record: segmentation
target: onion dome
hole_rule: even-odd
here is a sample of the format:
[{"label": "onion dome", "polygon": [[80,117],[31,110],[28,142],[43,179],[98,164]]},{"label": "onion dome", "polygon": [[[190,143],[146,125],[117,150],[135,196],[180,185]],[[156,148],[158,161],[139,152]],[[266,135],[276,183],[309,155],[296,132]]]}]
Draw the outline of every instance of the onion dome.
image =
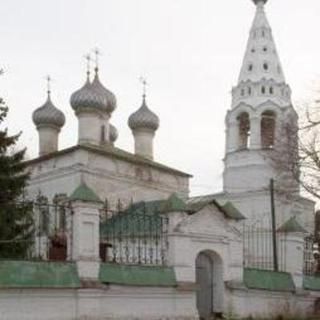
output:
[{"label": "onion dome", "polygon": [[92,84],[90,83],[89,76],[89,71],[87,74],[87,80],[84,86],[83,87],[72,94],[70,99],[70,103],[72,107],[76,113],[82,110],[89,110],[91,109],[100,111],[104,111],[105,107],[105,97],[95,90],[93,88]]},{"label": "onion dome", "polygon": [[159,124],[159,117],[149,109],[146,103],[145,95],[143,95],[143,101],[141,107],[129,117],[128,122],[128,126],[129,126],[131,130],[142,129],[148,129],[154,131],[158,130]]},{"label": "onion dome", "polygon": [[109,113],[111,113],[116,109],[117,105],[116,98],[114,94],[109,90],[103,86],[103,85],[100,81],[98,74],[98,68],[95,68],[95,75],[94,79],[92,83],[92,88],[99,96],[103,97],[104,101],[104,110]]},{"label": "onion dome", "polygon": [[113,143],[117,140],[118,136],[118,131],[116,127],[114,125],[110,124],[109,125],[109,138],[111,143]]},{"label": "onion dome", "polygon": [[269,0],[253,0],[253,1],[256,5],[260,2],[262,2],[264,4]]},{"label": "onion dome", "polygon": [[50,93],[50,91],[48,91],[48,95],[47,100],[44,105],[40,107],[34,111],[32,117],[34,123],[38,128],[38,126],[47,125],[55,126],[59,128],[63,127],[65,123],[65,117],[62,111],[55,107],[51,100]]}]

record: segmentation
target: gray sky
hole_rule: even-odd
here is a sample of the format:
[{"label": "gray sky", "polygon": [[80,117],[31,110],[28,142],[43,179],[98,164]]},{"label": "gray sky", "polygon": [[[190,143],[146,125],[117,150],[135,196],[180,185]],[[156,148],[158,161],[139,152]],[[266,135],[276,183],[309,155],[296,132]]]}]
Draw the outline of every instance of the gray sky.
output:
[{"label": "gray sky", "polygon": [[[6,75],[0,79],[1,90],[0,94],[6,98],[10,108],[10,114],[6,123],[12,133],[23,130],[19,145],[28,146],[28,158],[37,156],[38,140],[37,133],[31,119],[32,111],[44,103],[46,96],[45,76],[49,74],[53,77],[52,94],[54,104],[66,114],[67,121],[60,136],[60,149],[76,144],[77,138],[77,121],[69,104],[69,98],[72,92],[82,86],[85,78],[85,64],[83,56],[95,47],[99,47],[103,54],[100,60],[100,77],[104,84],[117,95],[118,107],[111,120],[121,133],[116,146],[130,151],[134,150],[132,136],[127,124],[127,117],[140,106],[142,89],[138,79],[143,74],[149,81],[147,101],[150,108],[159,115],[161,122],[155,141],[155,160],[193,174],[191,188],[192,194],[207,193],[221,190],[224,148],[224,118],[231,101],[230,90],[237,80],[255,8],[251,0],[63,0],[1,0],[0,13],[0,28],[1,40],[0,65],[6,69]],[[320,27],[320,0],[269,0],[266,10],[274,35],[286,78],[292,89],[294,102],[298,104],[312,97],[315,82],[319,81],[320,67],[320,42],[318,38]]]}]

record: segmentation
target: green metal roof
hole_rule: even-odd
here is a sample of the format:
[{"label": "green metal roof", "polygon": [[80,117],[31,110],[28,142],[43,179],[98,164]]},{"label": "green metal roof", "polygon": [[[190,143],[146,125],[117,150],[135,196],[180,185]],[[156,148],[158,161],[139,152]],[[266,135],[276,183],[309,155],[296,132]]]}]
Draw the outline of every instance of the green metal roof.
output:
[{"label": "green metal roof", "polygon": [[143,214],[140,212],[122,212],[113,216],[106,221],[100,223],[100,238],[105,239],[115,237],[138,236],[149,236],[151,235],[160,237],[162,231],[164,218],[157,214],[152,215],[150,214]]},{"label": "green metal roof", "polygon": [[236,220],[242,220],[246,218],[242,215],[242,214],[231,202],[227,202],[222,206],[220,206],[222,210],[228,218]]},{"label": "green metal roof", "polygon": [[293,217],[291,218],[281,226],[279,227],[277,231],[279,232],[286,233],[293,233],[297,232],[302,233],[308,233],[298,222],[296,219],[296,217]]},{"label": "green metal roof", "polygon": [[164,201],[159,209],[162,213],[179,212],[183,212],[187,211],[187,206],[185,202],[177,196],[178,195],[174,193],[165,201]]},{"label": "green metal roof", "polygon": [[213,198],[213,196],[202,196],[204,197],[199,196],[199,197],[190,198],[187,202],[187,206],[189,211],[193,213],[197,212],[206,206],[212,204],[216,206],[225,216],[227,218],[236,220],[240,220],[245,219],[245,217],[231,202],[227,202],[223,205],[221,205],[218,201]]},{"label": "green metal roof", "polygon": [[295,286],[292,277],[290,273],[282,272],[277,272],[266,270],[253,269],[249,268],[245,268],[243,273],[244,283],[247,288],[252,289],[266,290],[270,291],[295,292]]},{"label": "green metal roof", "polygon": [[0,261],[0,288],[77,288],[81,286],[77,271],[76,265],[74,263],[58,262],[42,262],[20,261]]},{"label": "green metal roof", "polygon": [[303,285],[304,289],[314,291],[320,291],[320,276],[304,276],[303,281]]},{"label": "green metal roof", "polygon": [[81,184],[81,185],[77,187],[75,191],[71,194],[70,199],[71,200],[79,200],[87,202],[95,202],[102,203],[101,199],[95,194],[95,192],[84,183]]},{"label": "green metal roof", "polygon": [[151,266],[135,266],[127,265],[107,264],[105,263],[100,265],[99,280],[104,283],[138,286],[174,286],[177,284],[175,275],[173,267]]}]

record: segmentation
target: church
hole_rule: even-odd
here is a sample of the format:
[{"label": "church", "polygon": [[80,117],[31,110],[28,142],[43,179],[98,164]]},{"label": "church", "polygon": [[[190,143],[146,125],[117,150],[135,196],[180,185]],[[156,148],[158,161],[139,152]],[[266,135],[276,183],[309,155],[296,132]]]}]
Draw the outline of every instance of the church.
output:
[{"label": "church", "polygon": [[[189,195],[190,174],[158,162],[154,157],[154,138],[160,127],[160,119],[150,108],[144,91],[140,108],[134,110],[127,122],[134,138],[134,154],[117,147],[118,130],[111,122],[112,114],[117,111],[117,98],[100,80],[98,62],[92,72],[89,62],[83,86],[70,95],[70,104],[78,123],[77,144],[65,149],[59,149],[59,134],[65,123],[65,115],[54,104],[49,86],[45,103],[34,111],[32,116],[39,138],[39,156],[26,162],[31,175],[26,196],[33,200],[38,228],[35,238],[32,259],[21,261],[2,261],[0,267],[0,309],[4,319],[48,319],[53,320],[94,319],[239,319],[247,317],[310,316],[320,311],[320,278],[316,278],[312,236],[314,229],[314,202],[300,195],[298,183],[285,171],[274,165],[273,157],[279,147],[288,145],[281,129],[288,125],[298,128],[298,116],[292,104],[290,86],[286,82],[271,28],[266,15],[267,0],[252,0],[256,11],[250,31],[238,82],[232,89],[232,102],[225,118],[226,133],[223,180],[223,190],[218,193],[193,197]],[[291,143],[299,143],[294,135],[290,137]]]}]

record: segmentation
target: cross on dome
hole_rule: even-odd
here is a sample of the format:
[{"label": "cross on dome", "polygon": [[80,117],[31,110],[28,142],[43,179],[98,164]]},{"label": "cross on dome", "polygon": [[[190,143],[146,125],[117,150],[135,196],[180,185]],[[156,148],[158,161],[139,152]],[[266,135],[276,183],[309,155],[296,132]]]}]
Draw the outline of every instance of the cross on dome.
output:
[{"label": "cross on dome", "polygon": [[141,76],[139,79],[142,84],[143,88],[143,97],[145,100],[146,96],[146,89],[148,84],[146,78],[145,78]]},{"label": "cross on dome", "polygon": [[47,84],[47,91],[48,97],[50,97],[51,91],[51,83],[52,79],[49,74],[46,78]]},{"label": "cross on dome", "polygon": [[95,71],[98,72],[99,68],[99,56],[101,55],[101,51],[96,47],[94,50],[95,58]]},{"label": "cross on dome", "polygon": [[92,59],[90,54],[88,54],[83,57],[86,59],[87,77],[87,81],[90,81],[90,75],[91,63]]}]

